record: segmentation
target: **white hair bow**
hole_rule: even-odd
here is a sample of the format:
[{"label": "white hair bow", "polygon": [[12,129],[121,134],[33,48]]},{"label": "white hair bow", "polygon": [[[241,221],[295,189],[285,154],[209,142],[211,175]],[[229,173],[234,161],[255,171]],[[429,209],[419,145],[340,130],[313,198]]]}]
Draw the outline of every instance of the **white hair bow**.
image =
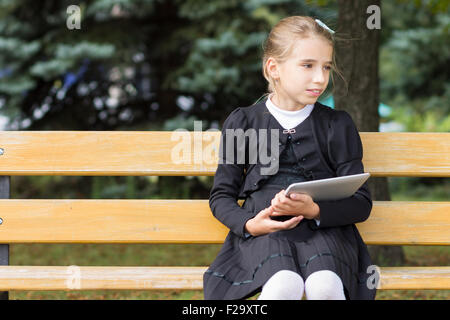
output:
[{"label": "white hair bow", "polygon": [[334,32],[336,31],[334,31],[327,26],[325,26],[327,25],[318,19],[315,19],[316,22],[322,27],[327,30],[332,34],[336,33]]}]

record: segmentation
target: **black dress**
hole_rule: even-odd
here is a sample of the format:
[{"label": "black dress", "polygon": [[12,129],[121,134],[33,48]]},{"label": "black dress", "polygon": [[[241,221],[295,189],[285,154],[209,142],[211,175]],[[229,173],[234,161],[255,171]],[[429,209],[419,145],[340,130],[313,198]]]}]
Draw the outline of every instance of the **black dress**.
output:
[{"label": "black dress", "polygon": [[[267,280],[279,270],[289,270],[299,273],[305,281],[311,273],[321,270],[330,270],[336,273],[343,282],[346,299],[354,299],[351,292],[357,292],[357,287],[362,284],[358,276],[358,247],[356,239],[348,239],[344,234],[344,229],[352,226],[333,227],[314,230],[310,225],[314,220],[303,219],[295,228],[271,233],[262,236],[242,238],[230,232],[227,237],[223,246],[215,260],[204,274],[204,299],[242,299],[250,297],[259,292]],[[242,206],[256,214],[263,209],[269,207],[275,194],[292,183],[318,179],[312,175],[312,171],[305,171],[304,167],[314,167],[314,171],[317,175],[328,170],[321,165],[313,139],[309,116],[301,124],[296,127],[296,131],[301,133],[301,140],[294,139],[290,133],[285,140],[286,147],[280,155],[278,173],[272,176],[257,190],[249,195]],[[283,129],[273,116],[270,120],[271,126],[279,128],[281,133]],[[293,143],[302,144],[301,153],[294,152]]]}]

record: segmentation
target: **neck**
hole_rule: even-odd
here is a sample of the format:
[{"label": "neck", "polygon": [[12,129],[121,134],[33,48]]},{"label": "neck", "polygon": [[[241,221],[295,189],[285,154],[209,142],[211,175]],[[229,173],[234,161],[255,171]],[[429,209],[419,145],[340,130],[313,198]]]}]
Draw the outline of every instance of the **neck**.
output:
[{"label": "neck", "polygon": [[305,104],[297,104],[293,102],[285,101],[282,100],[284,99],[280,99],[278,95],[274,94],[273,94],[269,96],[269,97],[273,103],[274,104],[279,108],[283,110],[290,111],[298,111],[302,109],[307,105]]}]

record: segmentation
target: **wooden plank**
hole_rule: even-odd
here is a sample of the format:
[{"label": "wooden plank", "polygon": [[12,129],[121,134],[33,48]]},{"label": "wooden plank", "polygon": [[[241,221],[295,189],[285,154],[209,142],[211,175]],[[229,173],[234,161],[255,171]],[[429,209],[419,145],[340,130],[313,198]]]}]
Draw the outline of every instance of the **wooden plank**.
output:
[{"label": "wooden plank", "polygon": [[203,281],[202,277],[205,267],[107,267],[67,266],[12,266],[4,267],[0,266],[0,290],[4,288],[8,288],[12,290],[103,290],[114,289],[121,290],[178,289],[201,289],[203,285]]},{"label": "wooden plank", "polygon": [[[102,176],[141,175],[170,175],[213,176],[217,167],[220,138],[220,132],[122,131],[0,131],[0,171],[0,175],[66,175],[85,176],[98,175]],[[415,176],[450,177],[450,133],[394,133],[360,132],[364,150],[364,164],[366,172],[370,172],[374,176]]]},{"label": "wooden plank", "polygon": [[[3,220],[0,230],[0,243],[156,243],[222,243],[229,230],[213,217],[207,200],[105,200],[5,199],[0,201],[0,216]],[[450,245],[450,202],[417,202],[375,201],[371,215],[367,221],[357,224],[364,241],[371,245],[383,244],[390,245]]]},{"label": "wooden plank", "polygon": [[392,133],[366,132],[360,134],[363,145],[363,162],[366,172],[370,172],[374,176],[404,176],[421,177],[425,176],[434,177],[450,177],[450,133]]},{"label": "wooden plank", "polygon": [[[213,175],[217,167],[217,159],[212,149],[208,159],[206,144],[211,144],[208,139],[217,140],[213,147],[217,146],[216,154],[218,151],[220,132],[193,132],[101,131],[2,131],[0,135],[0,148],[5,149],[0,159],[0,174],[17,175],[69,175],[88,176],[93,175],[116,176],[128,175],[132,176],[147,175]],[[205,158],[201,158],[199,143],[205,140]]]},{"label": "wooden plank", "polygon": [[380,289],[392,290],[396,289],[407,290],[415,290],[426,289],[439,290],[450,289],[450,266],[438,267],[425,267],[381,267]]},{"label": "wooden plank", "polygon": [[450,202],[430,202],[422,201],[418,202],[410,201],[374,201],[374,205],[369,219],[362,223],[356,224],[361,235],[367,244],[376,245],[450,245]]},{"label": "wooden plank", "polygon": [[[172,290],[176,289],[193,290],[202,290],[203,282],[203,274],[208,267],[127,267],[67,266],[0,266],[0,290]],[[443,289],[450,289],[450,267],[381,267],[380,272],[380,281],[378,289],[384,290],[401,289],[409,290],[430,289],[438,290]]]}]

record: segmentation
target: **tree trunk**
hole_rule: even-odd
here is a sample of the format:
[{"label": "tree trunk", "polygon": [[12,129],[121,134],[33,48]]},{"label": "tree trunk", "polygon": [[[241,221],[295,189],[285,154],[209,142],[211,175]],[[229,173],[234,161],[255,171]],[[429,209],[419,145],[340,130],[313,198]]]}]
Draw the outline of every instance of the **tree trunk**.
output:
[{"label": "tree trunk", "polygon": [[[379,115],[378,111],[379,99],[379,77],[378,70],[380,34],[380,29],[369,29],[366,24],[367,19],[374,13],[367,13],[367,8],[372,5],[378,5],[381,15],[381,0],[338,0],[339,8],[338,27],[336,31],[336,60],[338,67],[341,71],[346,83],[339,76],[335,80],[335,92],[334,96],[335,108],[347,111],[352,117],[357,127],[360,132],[377,132],[379,127]],[[405,259],[402,246],[368,246],[373,263],[382,266],[403,264]],[[390,201],[390,196],[387,179],[386,177],[377,178],[371,178],[367,182],[372,195],[372,200]]]}]

